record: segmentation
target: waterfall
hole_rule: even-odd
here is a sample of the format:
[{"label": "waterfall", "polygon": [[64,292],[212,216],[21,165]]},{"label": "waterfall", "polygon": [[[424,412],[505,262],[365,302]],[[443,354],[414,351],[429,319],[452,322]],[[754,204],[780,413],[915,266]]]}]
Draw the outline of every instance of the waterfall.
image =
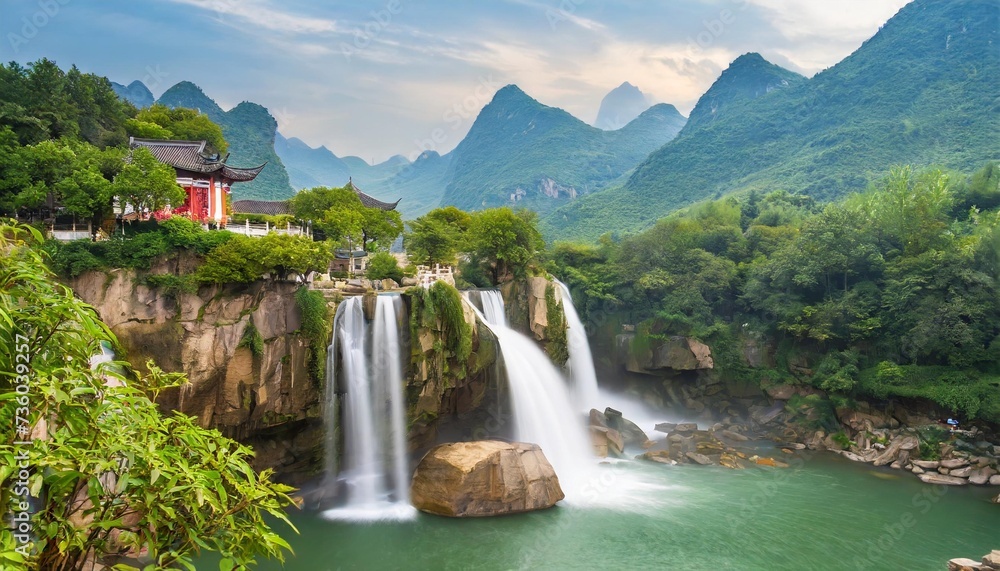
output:
[{"label": "waterfall", "polygon": [[[376,303],[375,320],[370,326],[365,320],[362,297],[349,298],[340,304],[334,322],[333,340],[330,346],[327,365],[328,392],[327,397],[327,479],[344,483],[344,506],[325,511],[323,515],[329,519],[366,520],[399,519],[411,516],[414,510],[409,503],[409,475],[405,442],[405,422],[402,399],[402,351],[399,336],[401,301],[398,296],[379,296]],[[338,439],[344,442],[342,468],[338,473],[336,461]],[[342,393],[339,439],[337,433],[337,394]]]},{"label": "waterfall", "polygon": [[568,370],[572,383],[574,400],[579,410],[588,411],[592,408],[600,409],[601,403],[595,370],[586,330],[575,309],[569,289],[566,285],[559,281],[555,280],[562,293],[562,305],[567,324],[567,337],[569,357]]},{"label": "waterfall", "polygon": [[626,395],[609,392],[599,388],[592,354],[587,336],[586,330],[575,309],[569,289],[564,283],[554,280],[562,292],[562,305],[568,328],[567,335],[569,357],[568,370],[572,384],[574,401],[578,409],[588,411],[592,408],[603,411],[608,406],[623,413],[624,417],[634,422],[646,431],[648,435],[654,438],[658,437],[654,427],[658,422],[671,421],[677,422],[683,419],[673,415],[666,415],[661,411],[656,411],[637,399]]},{"label": "waterfall", "polygon": [[588,477],[594,470],[595,464],[582,417],[571,403],[565,380],[546,355],[532,340],[507,326],[504,311],[503,299],[498,291],[481,291],[480,295],[484,311],[483,318],[497,337],[511,395],[516,440],[538,444],[556,472],[568,501],[579,499]]}]

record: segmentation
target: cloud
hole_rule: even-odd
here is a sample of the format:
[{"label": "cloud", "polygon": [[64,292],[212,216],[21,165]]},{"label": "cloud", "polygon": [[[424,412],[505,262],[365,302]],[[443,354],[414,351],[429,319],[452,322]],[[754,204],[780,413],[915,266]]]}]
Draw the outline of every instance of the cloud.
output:
[{"label": "cloud", "polygon": [[258,28],[290,35],[301,34],[319,35],[336,33],[338,29],[336,21],[312,16],[298,15],[270,7],[266,0],[167,0],[174,3],[191,6],[216,13],[223,21],[234,19]]}]

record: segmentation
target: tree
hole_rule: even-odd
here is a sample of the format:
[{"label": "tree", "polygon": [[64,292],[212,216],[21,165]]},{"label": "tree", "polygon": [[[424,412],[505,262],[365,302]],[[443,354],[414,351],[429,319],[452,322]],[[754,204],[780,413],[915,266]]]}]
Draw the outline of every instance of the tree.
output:
[{"label": "tree", "polygon": [[112,189],[123,205],[128,204],[132,205],[136,212],[154,212],[168,205],[180,206],[185,199],[185,192],[176,182],[176,175],[173,168],[159,161],[148,149],[141,147],[132,150],[130,157],[114,179]]},{"label": "tree", "polygon": [[403,273],[395,256],[387,252],[380,252],[373,255],[369,261],[367,266],[366,277],[373,280],[377,280],[389,278],[398,283],[402,281]]},{"label": "tree", "polygon": [[462,248],[472,219],[471,215],[453,206],[436,209],[408,223],[411,229],[404,237],[404,247],[410,259],[419,264],[439,264],[454,265],[457,260],[457,254]]},{"label": "tree", "polygon": [[[290,488],[272,482],[270,470],[257,474],[249,464],[252,450],[199,425],[196,420],[179,413],[163,414],[153,400],[160,390],[183,382],[182,375],[165,373],[149,363],[149,376],[137,377],[125,374],[126,362],[92,368],[89,360],[105,346],[118,347],[115,337],[92,309],[55,281],[32,244],[42,239],[33,229],[0,224],[0,345],[8,349],[0,353],[0,412],[0,500],[6,506],[19,506],[29,493],[36,505],[31,523],[36,551],[30,551],[6,525],[0,531],[0,567],[14,566],[59,571],[82,568],[88,560],[146,549],[153,562],[147,569],[193,568],[192,557],[201,549],[221,553],[224,568],[244,568],[261,556],[280,559],[289,545],[272,530],[263,515],[288,523],[284,508],[291,505]],[[29,466],[24,494],[15,489],[20,466]]]},{"label": "tree", "polygon": [[360,246],[366,251],[374,249],[388,249],[403,230],[402,220],[398,212],[365,207],[355,191],[349,188],[316,187],[312,189],[300,191],[290,201],[290,206],[293,213],[299,219],[313,221],[313,226],[329,239],[338,242],[348,242],[351,247]]},{"label": "tree", "polygon": [[514,211],[507,207],[481,210],[473,215],[469,230],[469,241],[472,251],[488,268],[492,276],[493,285],[497,285],[515,275],[523,274],[530,263],[545,245],[537,228],[537,214],[524,210]]},{"label": "tree", "polygon": [[155,104],[138,112],[136,117],[127,121],[127,129],[131,135],[144,138],[190,140],[204,140],[208,142],[207,151],[225,154],[228,147],[220,126],[211,121],[207,115],[192,109],[182,108],[171,109],[161,104]]},{"label": "tree", "polygon": [[367,252],[375,250],[388,250],[392,244],[403,232],[403,223],[400,213],[394,210],[386,210],[376,207],[361,207],[361,231],[363,248]]}]

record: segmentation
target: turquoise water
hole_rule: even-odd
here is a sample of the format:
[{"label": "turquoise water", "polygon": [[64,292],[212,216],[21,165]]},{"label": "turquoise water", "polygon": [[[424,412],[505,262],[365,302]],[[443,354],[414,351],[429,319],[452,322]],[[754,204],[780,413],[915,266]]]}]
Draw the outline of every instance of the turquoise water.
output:
[{"label": "turquoise water", "polygon": [[[948,559],[958,557],[977,558],[1000,546],[1000,506],[989,503],[1000,487],[948,488],[925,485],[909,474],[852,463],[828,453],[809,453],[784,460],[793,462],[789,469],[758,468],[736,471],[719,467],[667,466],[634,461],[602,466],[601,476],[590,484],[588,495],[596,506],[560,505],[547,511],[495,518],[455,520],[422,514],[414,521],[360,525],[325,521],[315,511],[292,514],[301,535],[288,537],[296,553],[283,569],[315,571],[349,569],[373,570],[652,569],[718,570],[869,569],[944,570]],[[259,569],[282,569],[279,564],[265,561]]]}]

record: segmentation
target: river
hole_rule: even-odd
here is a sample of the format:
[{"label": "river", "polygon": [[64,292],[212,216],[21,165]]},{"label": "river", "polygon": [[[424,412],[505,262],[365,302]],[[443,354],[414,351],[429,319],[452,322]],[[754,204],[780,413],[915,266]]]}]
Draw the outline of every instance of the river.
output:
[{"label": "river", "polygon": [[[792,465],[786,469],[764,467],[735,471],[720,467],[668,466],[636,461],[603,465],[591,492],[619,498],[627,486],[622,507],[564,506],[523,515],[478,519],[451,519],[421,514],[413,521],[360,524],[329,522],[310,510],[292,514],[301,536],[284,533],[296,551],[283,569],[315,571],[349,569],[463,570],[564,569],[803,570],[895,569],[941,571],[953,557],[977,558],[1000,546],[1000,507],[989,503],[997,487],[953,488],[924,485],[911,475],[848,461],[832,454],[804,452],[791,458],[771,449]],[[274,562],[263,562],[259,569],[276,570],[283,568]]]}]

